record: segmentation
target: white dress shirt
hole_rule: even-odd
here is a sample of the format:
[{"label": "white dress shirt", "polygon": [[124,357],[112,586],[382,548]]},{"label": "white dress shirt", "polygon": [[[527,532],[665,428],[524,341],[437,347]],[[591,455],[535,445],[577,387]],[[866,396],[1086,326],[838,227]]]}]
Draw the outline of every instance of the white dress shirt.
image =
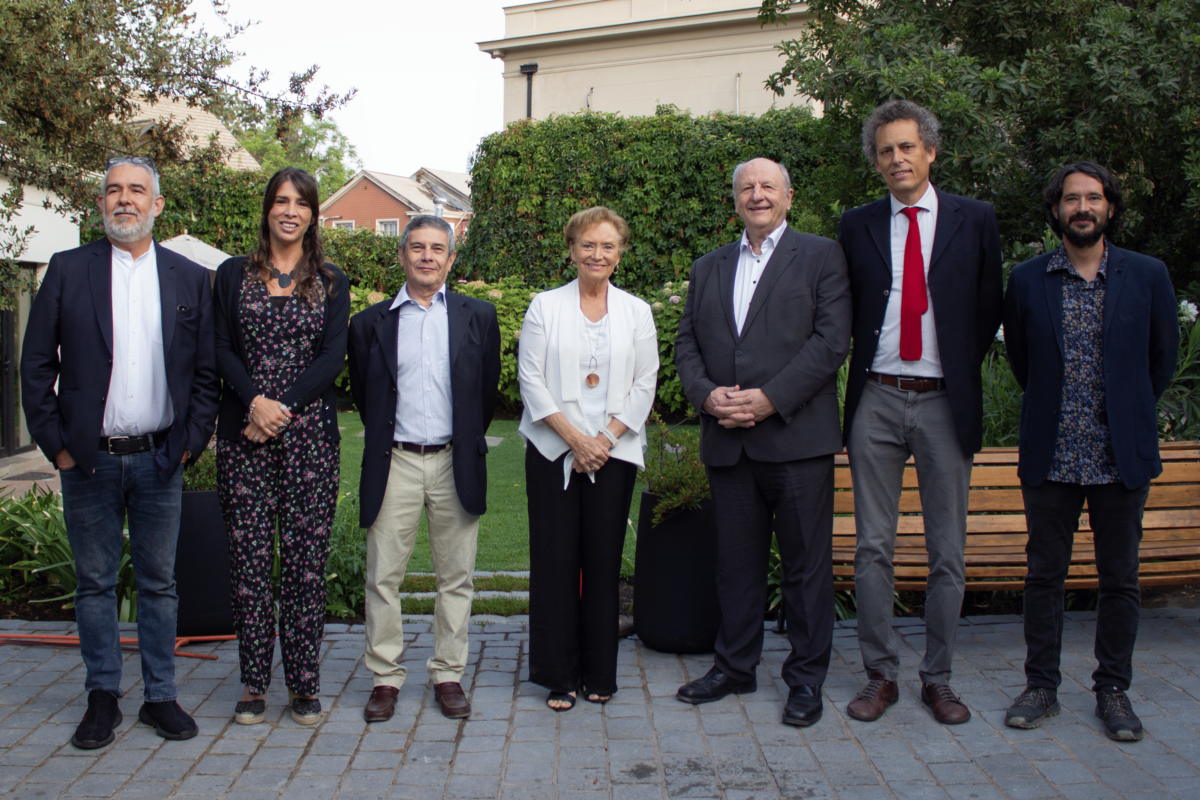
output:
[{"label": "white dress shirt", "polygon": [[892,283],[876,352],[871,369],[878,373],[911,377],[942,378],[943,374],[936,334],[933,301],[928,289],[928,276],[938,213],[938,200],[934,187],[929,183],[926,193],[913,205],[919,208],[917,222],[921,240],[921,250],[926,280],[928,307],[921,320],[922,355],[918,361],[903,361],[899,354],[901,305],[904,271],[904,256],[910,222],[902,212],[906,206],[890,194],[891,211],[890,234],[892,269]]},{"label": "white dress shirt", "polygon": [[112,367],[102,426],[102,436],[140,436],[168,429],[174,418],[173,404],[167,386],[163,342],[161,297],[155,249],[153,243],[146,253],[135,259],[130,252],[113,246],[111,263],[111,298],[113,333]]},{"label": "white dress shirt", "polygon": [[733,302],[738,333],[741,335],[755,291],[767,264],[783,233],[787,226],[785,221],[770,233],[761,245],[759,254],[754,253],[747,234],[745,230],[740,240],[738,262],[734,283]]},{"label": "white dress shirt", "polygon": [[432,299],[428,309],[409,296],[406,285],[401,288],[390,308],[399,310],[397,345],[397,401],[394,435],[395,441],[425,445],[444,444],[452,439],[452,413],[449,348],[448,309],[444,283]]}]

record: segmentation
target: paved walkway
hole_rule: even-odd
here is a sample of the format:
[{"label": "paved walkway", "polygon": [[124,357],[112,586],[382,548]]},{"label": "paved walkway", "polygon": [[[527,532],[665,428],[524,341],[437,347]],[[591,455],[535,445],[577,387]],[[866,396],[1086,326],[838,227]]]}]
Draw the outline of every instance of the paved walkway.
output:
[{"label": "paved walkway", "polygon": [[[231,798],[498,798],[502,800],[854,798],[1080,798],[1200,798],[1200,630],[1195,611],[1145,611],[1135,659],[1134,706],[1148,729],[1145,742],[1117,745],[1103,737],[1088,691],[1094,614],[1070,614],[1065,635],[1063,713],[1035,732],[1004,728],[1003,710],[1023,685],[1021,629],[1018,618],[980,617],[962,621],[954,684],[976,714],[968,724],[952,728],[937,725],[920,703],[915,678],[924,632],[919,620],[896,621],[906,644],[901,700],[877,724],[848,720],[841,712],[862,681],[853,626],[838,626],[824,720],[802,731],[780,724],[784,688],[779,676],[787,641],[769,632],[757,693],[696,708],[673,698],[678,685],[707,671],[710,658],[661,655],[630,639],[621,641],[619,692],[606,707],[581,702],[570,712],[555,715],[544,706],[545,691],[524,682],[527,639],[522,618],[475,618],[468,678],[475,713],[464,723],[447,722],[435,708],[424,665],[433,645],[428,618],[415,618],[406,628],[411,675],[392,721],[367,727],[361,716],[372,682],[362,663],[362,632],[335,625],[327,627],[322,671],[324,718],[316,728],[302,728],[281,713],[285,699],[278,669],[266,725],[243,727],[230,721],[239,694],[235,645],[208,646],[220,661],[177,660],[180,700],[198,719],[202,735],[188,742],[165,742],[135,720],[141,693],[137,655],[126,662],[125,721],[114,744],[100,751],[78,751],[67,743],[85,708],[82,667],[76,652],[32,647],[0,647],[0,790],[15,798],[227,796]],[[5,622],[4,627],[65,633],[69,624]]]}]

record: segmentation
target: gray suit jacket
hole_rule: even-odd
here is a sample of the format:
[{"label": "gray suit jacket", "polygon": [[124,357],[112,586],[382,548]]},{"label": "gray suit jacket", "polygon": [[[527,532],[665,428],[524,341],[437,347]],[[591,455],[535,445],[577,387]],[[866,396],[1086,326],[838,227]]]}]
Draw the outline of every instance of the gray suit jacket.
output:
[{"label": "gray suit jacket", "polygon": [[732,466],[744,451],[752,460],[782,462],[830,454],[841,451],[836,376],[850,349],[851,301],[849,273],[842,249],[837,242],[787,229],[767,264],[751,302],[741,337],[737,335],[732,292],[738,260],[737,241],[696,259],[691,272],[688,296],[675,344],[675,362],[686,395],[699,411],[711,391],[720,385],[762,389],[779,412],[748,429],[721,427],[714,417],[701,412],[701,460],[709,466]]}]

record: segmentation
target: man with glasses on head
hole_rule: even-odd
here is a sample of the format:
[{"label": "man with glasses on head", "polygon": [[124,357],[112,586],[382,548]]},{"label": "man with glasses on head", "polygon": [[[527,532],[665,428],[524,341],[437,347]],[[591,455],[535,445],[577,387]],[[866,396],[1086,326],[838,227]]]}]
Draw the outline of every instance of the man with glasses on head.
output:
[{"label": "man with glasses on head", "polygon": [[120,721],[122,663],[115,589],[126,521],[138,595],[138,638],[145,700],[138,717],[166,739],[189,739],[197,734],[196,722],[175,702],[174,655],[177,609],[174,569],[180,515],[183,465],[199,456],[213,432],[218,405],[210,283],[206,269],[158,245],[152,238],[153,222],[164,206],[153,161],[140,156],[109,159],[99,202],[106,233],[105,239],[53,256],[32,304],[22,352],[22,401],[31,435],[60,472],[65,520],[78,580],[75,602],[81,650],[86,669],[87,711],[70,742],[83,750],[111,744]]}]

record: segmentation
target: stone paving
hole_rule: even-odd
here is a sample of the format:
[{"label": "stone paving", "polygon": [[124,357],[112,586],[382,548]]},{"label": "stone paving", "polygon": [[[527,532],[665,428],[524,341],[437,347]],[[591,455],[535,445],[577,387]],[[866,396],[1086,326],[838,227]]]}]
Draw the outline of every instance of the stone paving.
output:
[{"label": "stone paving", "polygon": [[[127,657],[123,722],[113,745],[98,751],[78,751],[67,743],[84,710],[83,669],[76,651],[34,647],[0,646],[0,790],[15,798],[112,797],[346,798],[552,800],[837,798],[1074,799],[1200,797],[1200,638],[1195,610],[1144,611],[1131,696],[1148,732],[1141,743],[1115,744],[1104,737],[1088,690],[1095,614],[1069,614],[1065,631],[1063,713],[1035,731],[1008,730],[1002,723],[1004,709],[1023,686],[1021,626],[1017,617],[979,617],[962,620],[954,683],[975,713],[970,723],[949,729],[934,722],[919,700],[916,668],[924,637],[920,620],[896,620],[905,645],[901,699],[878,723],[850,721],[842,711],[863,681],[852,623],[838,625],[823,720],[803,731],[779,723],[786,689],[779,678],[787,640],[768,631],[758,692],[695,708],[673,699],[678,685],[707,671],[710,657],[664,655],[626,638],[619,649],[619,692],[606,707],[580,701],[574,710],[556,715],[544,706],[546,691],[525,682],[527,639],[524,618],[476,617],[471,629],[471,661],[465,681],[474,706],[471,719],[454,724],[436,709],[424,664],[432,649],[429,618],[414,617],[406,626],[410,675],[393,720],[367,726],[361,714],[372,684],[362,661],[362,630],[330,624],[323,647],[321,724],[305,729],[283,714],[285,690],[277,667],[266,725],[239,726],[230,719],[240,691],[234,643],[194,647],[218,654],[219,661],[176,660],[181,703],[198,718],[201,734],[188,742],[166,742],[135,720],[141,697],[138,656]],[[0,628],[70,633],[70,624],[5,622]]]}]

